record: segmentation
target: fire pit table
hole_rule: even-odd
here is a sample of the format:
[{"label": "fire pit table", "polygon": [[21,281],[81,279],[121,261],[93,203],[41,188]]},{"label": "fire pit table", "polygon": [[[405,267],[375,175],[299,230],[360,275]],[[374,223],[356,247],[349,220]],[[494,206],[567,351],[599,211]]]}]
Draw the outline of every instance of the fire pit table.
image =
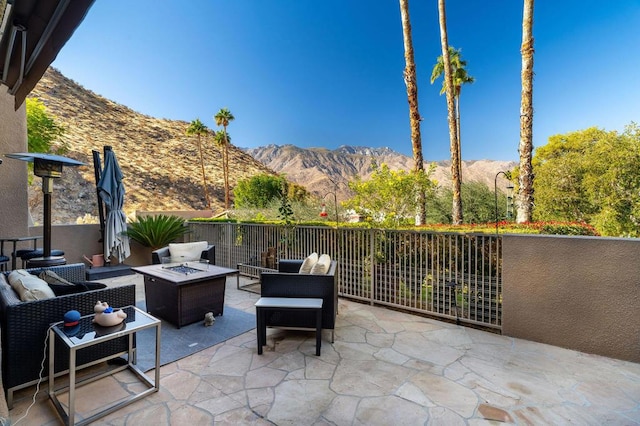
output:
[{"label": "fire pit table", "polygon": [[149,313],[161,318],[179,327],[203,320],[206,313],[211,311],[216,316],[223,315],[226,280],[226,276],[239,273],[237,269],[225,268],[198,262],[189,262],[177,264],[157,264],[130,268],[136,272],[141,273],[144,277],[146,306]]}]

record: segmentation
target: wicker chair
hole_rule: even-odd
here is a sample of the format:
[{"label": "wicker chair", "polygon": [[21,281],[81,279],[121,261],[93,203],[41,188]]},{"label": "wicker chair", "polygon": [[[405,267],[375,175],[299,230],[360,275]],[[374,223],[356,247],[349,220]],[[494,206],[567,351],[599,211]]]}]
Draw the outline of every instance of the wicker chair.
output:
[{"label": "wicker chair", "polygon": [[[2,379],[9,407],[12,407],[14,391],[31,385],[37,382],[44,354],[44,346],[50,324],[61,321],[65,312],[76,309],[82,315],[92,314],[97,300],[106,301],[112,306],[121,307],[135,304],[135,285],[107,288],[36,301],[22,302],[8,284],[6,277],[10,272],[0,273],[0,324],[2,335]],[[77,365],[80,366],[108,356],[126,352],[128,347],[128,338],[125,337],[78,351]],[[48,268],[67,280],[73,282],[85,282],[85,265],[79,263]],[[68,356],[64,345],[56,345],[55,368],[56,374],[63,374],[68,368]],[[43,377],[47,379],[49,360],[44,363]],[[43,269],[31,269],[31,273],[38,274]]]},{"label": "wicker chair", "polygon": [[[337,269],[337,261],[331,261],[331,265],[327,274],[298,274],[299,269],[304,260],[280,259],[278,263],[278,272],[265,271],[261,272],[261,297],[268,297],[323,298],[322,317],[322,328],[332,330],[332,339],[333,343],[336,318],[338,308]],[[304,312],[297,313],[291,312],[274,312],[266,317],[266,323],[267,327],[294,327],[315,328],[313,317]]]},{"label": "wicker chair", "polygon": [[[152,264],[160,264],[163,257],[169,257],[170,255],[169,247],[167,246],[152,252]],[[202,251],[200,258],[208,260],[210,265],[215,265],[215,245],[208,245],[206,250]]]}]

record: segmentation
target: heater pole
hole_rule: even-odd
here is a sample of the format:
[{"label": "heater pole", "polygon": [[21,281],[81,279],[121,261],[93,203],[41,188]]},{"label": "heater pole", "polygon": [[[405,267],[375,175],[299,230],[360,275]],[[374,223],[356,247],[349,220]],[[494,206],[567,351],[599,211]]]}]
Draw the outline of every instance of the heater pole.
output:
[{"label": "heater pole", "polygon": [[51,202],[53,183],[53,179],[48,177],[43,177],[42,188],[44,199],[44,216],[43,249],[43,256],[45,259],[51,257],[51,225],[52,221],[51,214],[52,209]]}]

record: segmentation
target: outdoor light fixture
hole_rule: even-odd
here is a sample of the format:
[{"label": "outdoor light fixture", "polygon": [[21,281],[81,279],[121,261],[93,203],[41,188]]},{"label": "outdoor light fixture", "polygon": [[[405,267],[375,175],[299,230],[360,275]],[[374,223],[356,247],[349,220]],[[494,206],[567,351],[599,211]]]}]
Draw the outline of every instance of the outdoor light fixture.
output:
[{"label": "outdoor light fixture", "polygon": [[506,219],[512,219],[514,211],[513,212],[514,203],[514,199],[513,195],[514,187],[513,185],[510,181],[506,187],[507,191]]},{"label": "outdoor light fixture", "polygon": [[322,209],[319,215],[321,215],[319,216],[325,218],[329,215],[328,214],[326,211],[326,207],[325,203],[322,203]]},{"label": "outdoor light fixture", "polygon": [[63,166],[77,166],[84,165],[84,163],[65,157],[51,154],[39,153],[16,153],[14,154],[6,154],[6,157],[34,163],[34,174],[43,178],[42,191],[44,195],[44,210],[43,257],[29,260],[30,266],[35,266],[39,267],[65,264],[66,260],[61,256],[51,256],[51,196],[53,189],[53,180],[61,177]]},{"label": "outdoor light fixture", "polygon": [[[511,174],[508,172],[500,171],[496,173],[494,181],[495,210],[495,222],[496,234],[498,234],[498,224],[499,220],[498,205],[497,180],[500,174],[504,175],[504,177],[508,180],[511,178]],[[513,196],[512,198],[513,185],[509,182],[507,186],[507,218],[510,219],[511,217],[511,211],[509,206],[513,206],[512,205]]]}]

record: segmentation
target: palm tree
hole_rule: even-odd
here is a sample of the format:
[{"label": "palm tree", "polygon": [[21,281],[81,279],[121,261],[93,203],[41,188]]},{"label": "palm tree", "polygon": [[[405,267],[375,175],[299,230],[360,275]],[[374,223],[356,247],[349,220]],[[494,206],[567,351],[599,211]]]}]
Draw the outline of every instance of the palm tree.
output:
[{"label": "palm tree", "polygon": [[211,209],[211,203],[208,191],[205,171],[204,164],[202,147],[201,140],[201,136],[208,134],[208,128],[197,118],[191,122],[189,126],[186,131],[186,135],[191,136],[195,135],[197,136],[201,167],[203,183],[204,192],[208,210]]},{"label": "palm tree", "polygon": [[[414,171],[417,173],[424,173],[424,162],[422,149],[420,123],[422,119],[419,113],[418,106],[418,91],[416,73],[416,68],[412,43],[411,27],[408,0],[399,0],[403,31],[404,51],[405,60],[404,79],[407,90],[411,135],[414,163]],[[426,223],[426,198],[425,191],[421,190],[419,193],[418,224],[422,224]]]},{"label": "palm tree", "polygon": [[223,136],[224,140],[223,151],[223,169],[225,193],[225,209],[229,211],[230,205],[229,178],[229,158],[228,153],[229,141],[227,135],[227,127],[229,123],[235,119],[235,118],[227,108],[222,108],[214,117],[217,126],[223,125]]},{"label": "palm tree", "polygon": [[454,225],[461,224],[463,220],[461,190],[460,147],[458,137],[458,129],[455,104],[455,99],[454,76],[452,72],[451,58],[449,54],[449,50],[446,23],[446,19],[445,0],[438,0],[438,5],[441,41],[443,69],[444,71],[444,82],[447,104],[450,141],[451,160],[452,190],[453,194],[452,213],[452,222]]},{"label": "palm tree", "polygon": [[[461,162],[461,142],[460,131],[461,127],[459,98],[461,93],[461,88],[463,84],[471,84],[476,80],[467,73],[466,67],[467,63],[461,59],[461,49],[456,49],[450,45],[448,49],[453,79],[457,125],[458,147],[459,158],[458,159],[460,171],[462,167]],[[433,68],[431,78],[431,85],[444,73],[444,66],[443,57],[441,54],[437,59],[437,61]],[[446,93],[445,82],[443,78],[442,88],[440,94]]]},{"label": "palm tree", "polygon": [[221,154],[223,162],[223,173],[225,185],[225,195],[227,186],[228,178],[229,163],[228,156],[224,154],[227,149],[227,145],[231,143],[231,137],[225,130],[219,130],[214,136],[214,141],[217,146],[221,148]]},{"label": "palm tree", "polygon": [[521,50],[522,62],[521,78],[522,84],[521,94],[519,154],[520,164],[516,223],[522,223],[531,221],[534,198],[533,179],[534,181],[532,162],[533,140],[532,130],[533,124],[533,106],[532,97],[534,42],[532,30],[533,24],[533,18],[534,0],[524,0],[523,21],[522,26],[523,30]]}]

